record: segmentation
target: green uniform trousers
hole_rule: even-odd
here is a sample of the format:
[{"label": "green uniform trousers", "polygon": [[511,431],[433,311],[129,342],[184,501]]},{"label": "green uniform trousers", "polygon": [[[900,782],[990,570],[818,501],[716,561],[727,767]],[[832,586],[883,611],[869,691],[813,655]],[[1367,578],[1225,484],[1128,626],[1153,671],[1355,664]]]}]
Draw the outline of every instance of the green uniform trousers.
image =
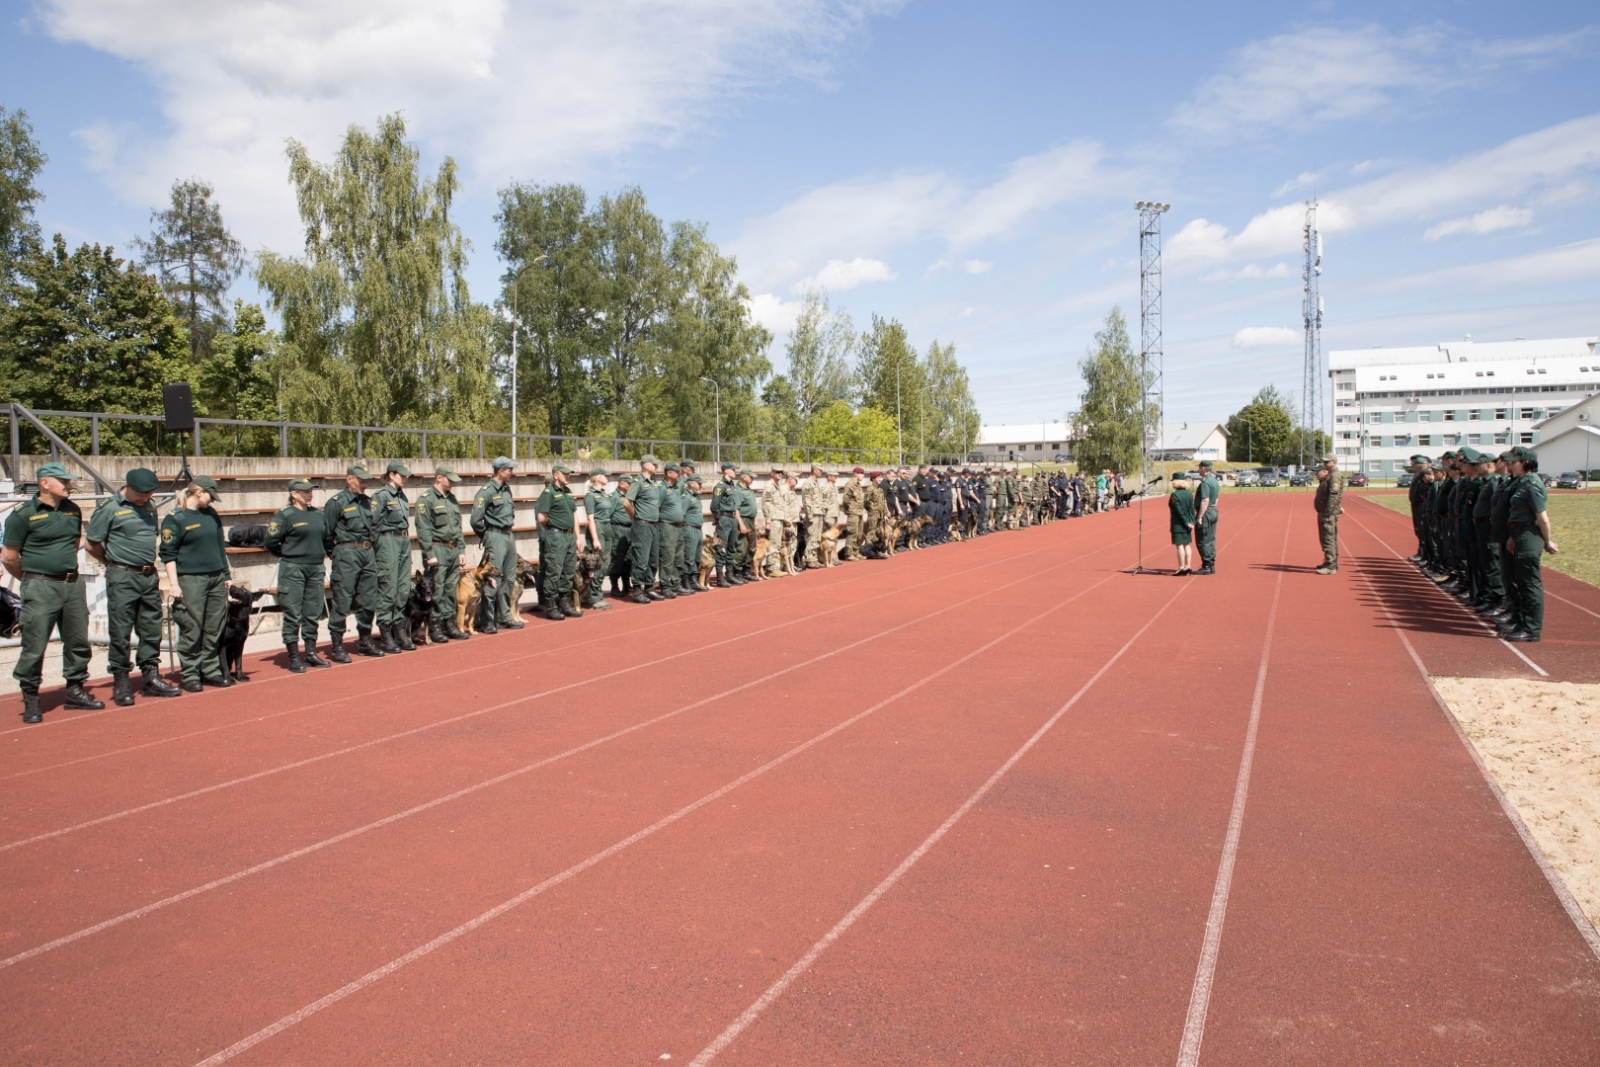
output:
[{"label": "green uniform trousers", "polygon": [[697,583],[703,542],[703,528],[700,522],[692,518],[683,526],[683,550],[682,557],[683,563],[679,573],[693,583]]},{"label": "green uniform trousers", "polygon": [[137,633],[139,668],[147,674],[154,674],[159,668],[162,631],[160,579],[157,573],[145,574],[108,565],[105,571],[107,595],[108,643],[108,670],[114,674],[131,672],[130,633]]},{"label": "green uniform trousers", "polygon": [[737,552],[738,524],[736,515],[731,512],[717,514],[715,524],[715,534],[722,545],[716,551],[716,568],[719,573],[726,574],[732,569]]},{"label": "green uniform trousers", "polygon": [[1218,519],[1214,511],[1209,510],[1206,518],[1196,524],[1195,529],[1195,539],[1202,565],[1213,565],[1216,558],[1216,532]]},{"label": "green uniform trousers", "polygon": [[348,616],[354,612],[358,636],[370,633],[374,618],[378,578],[373,550],[350,543],[335,545],[330,581],[330,602],[328,624],[330,637],[342,640]]},{"label": "green uniform trousers", "polygon": [[228,599],[227,594],[228,576],[224,571],[211,574],[177,576],[182,596],[172,607],[179,629],[177,645],[181,674],[183,681],[219,681],[225,673],[220,646],[222,632],[227,619]]},{"label": "green uniform trousers", "polygon": [[633,525],[612,524],[608,526],[607,547],[610,553],[610,568],[607,576],[614,578],[614,583],[631,576],[631,551]]},{"label": "green uniform trousers", "polygon": [[659,561],[659,524],[639,521],[635,521],[631,529],[629,555],[630,572],[632,581],[637,587],[646,588],[654,583]]},{"label": "green uniform trousers", "polygon": [[514,535],[510,529],[488,528],[483,535],[483,554],[491,560],[500,574],[496,589],[496,624],[509,624],[519,612],[519,606],[512,603],[513,588],[515,584],[518,558]]},{"label": "green uniform trousers", "polygon": [[1541,636],[1544,607],[1544,596],[1541,570],[1544,541],[1536,525],[1515,525],[1510,528],[1509,539],[1514,545],[1514,551],[1511,555],[1512,581],[1515,591],[1515,606],[1518,628],[1536,637]]},{"label": "green uniform trousers", "polygon": [[460,561],[462,553],[462,548],[435,544],[431,555],[438,561],[434,580],[435,586],[434,620],[441,622],[453,622],[455,617],[457,592],[461,577]]},{"label": "green uniform trousers", "polygon": [[595,522],[595,529],[599,537],[599,558],[585,596],[583,607],[595,606],[603,601],[603,585],[605,578],[611,574],[613,563],[613,550],[616,540],[616,528],[606,522]]},{"label": "green uniform trousers", "polygon": [[[58,629],[62,640],[63,676],[67,684],[87,681],[91,652],[88,637],[88,613],[84,581],[62,582],[36,578],[23,580],[21,584],[21,653],[12,674],[24,694],[36,694],[42,681],[44,658],[52,630]],[[159,637],[155,647],[159,650]]]},{"label": "green uniform trousers", "polygon": [[747,520],[747,531],[743,534],[736,534],[736,543],[733,559],[733,565],[735,572],[740,573],[748,572],[753,564],[756,535],[752,520]]},{"label": "green uniform trousers", "polygon": [[576,566],[576,539],[573,531],[542,528],[539,535],[540,553],[541,597],[546,610],[557,604],[569,606]]},{"label": "green uniform trousers", "polygon": [[1329,515],[1319,513],[1318,522],[1321,545],[1325,558],[1323,565],[1330,568],[1336,568],[1338,564],[1338,543],[1337,530],[1338,514]]},{"label": "green uniform trousers", "polygon": [[311,565],[280,559],[278,563],[276,582],[276,599],[283,612],[281,632],[285,646],[295,646],[303,639],[307,649],[315,649],[317,642],[319,621],[324,609],[324,570],[321,564]]},{"label": "green uniform trousers", "polygon": [[683,543],[683,526],[664,521],[656,528],[660,538],[658,557],[659,578],[663,591],[676,592],[681,584],[681,574]]},{"label": "green uniform trousers", "polygon": [[377,575],[377,601],[374,615],[380,628],[406,624],[406,606],[411,592],[412,562],[409,535],[380,534],[374,545]]}]

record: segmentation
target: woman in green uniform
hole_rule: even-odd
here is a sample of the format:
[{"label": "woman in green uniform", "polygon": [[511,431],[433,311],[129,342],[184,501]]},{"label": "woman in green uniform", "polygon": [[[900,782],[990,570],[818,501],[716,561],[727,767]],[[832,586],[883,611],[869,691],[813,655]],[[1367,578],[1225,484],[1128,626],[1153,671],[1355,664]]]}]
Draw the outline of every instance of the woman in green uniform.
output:
[{"label": "woman in green uniform", "polygon": [[[332,664],[318,655],[316,650],[319,619],[323,613],[325,564],[331,539],[327,534],[322,510],[312,507],[313,486],[310,480],[298,477],[289,483],[289,504],[274,515],[268,526],[265,544],[267,551],[279,559],[276,581],[277,602],[283,611],[282,636],[288,652],[288,670],[293,673],[305,673],[307,667],[326,668]],[[303,637],[304,655],[299,646]]]},{"label": "woman in green uniform", "polygon": [[201,692],[204,683],[224,688],[234,684],[221,658],[220,639],[227,615],[229,571],[220,517],[212,505],[219,496],[215,480],[199,475],[180,495],[180,506],[162,521],[159,556],[165,566],[174,617],[179,625],[178,649],[183,689],[188,692]]},{"label": "woman in green uniform", "polygon": [[1193,496],[1185,479],[1175,479],[1172,483],[1173,490],[1169,497],[1169,507],[1171,540],[1176,549],[1178,567],[1174,576],[1184,576],[1192,573],[1192,543],[1196,518]]},{"label": "woman in green uniform", "polygon": [[1537,643],[1541,640],[1544,605],[1541,566],[1542,554],[1559,552],[1553,536],[1547,510],[1547,492],[1538,474],[1538,458],[1534,451],[1523,446],[1515,446],[1506,453],[1513,482],[1509,499],[1506,550],[1511,564],[1512,584],[1515,591],[1516,614],[1500,625],[1505,641]]}]

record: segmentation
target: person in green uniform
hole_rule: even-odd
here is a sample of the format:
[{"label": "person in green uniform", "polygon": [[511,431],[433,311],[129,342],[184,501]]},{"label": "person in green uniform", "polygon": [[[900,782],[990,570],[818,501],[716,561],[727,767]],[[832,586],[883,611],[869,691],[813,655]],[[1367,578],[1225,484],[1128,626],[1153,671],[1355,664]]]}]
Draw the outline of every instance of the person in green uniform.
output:
[{"label": "person in green uniform", "polygon": [[1420,564],[1425,561],[1427,551],[1425,526],[1422,514],[1422,508],[1429,486],[1426,473],[1430,460],[1424,455],[1417,454],[1410,457],[1412,480],[1408,488],[1408,500],[1412,518],[1414,534],[1417,538],[1418,544],[1417,553],[1409,558],[1411,563]]},{"label": "person in green uniform", "polygon": [[135,698],[131,680],[130,633],[137,632],[139,644],[138,660],[142,678],[140,695],[167,698],[180,696],[182,690],[159,677],[162,628],[162,611],[157,553],[159,517],[151,499],[159,484],[156,474],[145,467],[128,470],[120,496],[95,508],[87,529],[87,552],[105,568],[108,632],[108,666],[113,678],[113,702],[119,706],[134,706]]},{"label": "person in green uniform", "polygon": [[482,558],[488,558],[500,573],[495,595],[494,625],[481,631],[492,635],[501,625],[514,630],[523,628],[519,606],[511,603],[518,559],[514,534],[514,497],[509,483],[516,465],[514,461],[502,455],[493,460],[491,481],[476,492],[469,520],[472,530],[481,538]]},{"label": "person in green uniform", "polygon": [[1171,541],[1176,550],[1177,565],[1174,576],[1185,576],[1193,573],[1192,560],[1192,547],[1196,526],[1196,501],[1185,479],[1177,478],[1172,481],[1172,491],[1168,496]]},{"label": "person in green uniform", "polygon": [[721,464],[721,478],[712,491],[711,504],[714,532],[720,544],[716,551],[715,577],[718,588],[745,584],[745,579],[736,575],[734,563],[739,541],[743,538],[745,520],[738,513],[738,486],[736,481],[737,467],[731,461]]},{"label": "person in green uniform", "polygon": [[631,553],[633,529],[632,515],[623,502],[635,478],[631,473],[623,472],[618,475],[617,490],[612,499],[609,514],[609,526],[611,553],[611,567],[609,573],[612,583],[612,596],[631,596]]},{"label": "person in green uniform", "polygon": [[85,691],[91,652],[88,637],[88,614],[85,587],[78,574],[78,550],[82,542],[82,511],[70,499],[72,476],[61,463],[50,462],[36,469],[37,491],[29,501],[12,509],[5,521],[0,563],[21,584],[21,652],[13,672],[23,697],[23,722],[42,722],[38,690],[43,678],[43,661],[52,629],[61,633],[66,709],[100,710],[105,706]]},{"label": "person in green uniform", "polygon": [[756,521],[759,508],[758,496],[753,489],[753,472],[747,468],[739,470],[737,508],[740,519],[740,535],[734,563],[736,573],[747,582],[757,580],[754,570],[755,544],[757,533]]},{"label": "person in green uniform", "polygon": [[1503,636],[1506,641],[1535,643],[1541,640],[1544,606],[1541,567],[1543,553],[1557,554],[1559,549],[1553,538],[1547,510],[1547,490],[1538,475],[1538,460],[1535,452],[1523,446],[1516,446],[1508,451],[1510,473],[1514,481],[1509,501],[1508,520],[1508,536],[1505,546],[1510,558],[1517,605],[1515,620],[1503,625]]},{"label": "person in green uniform", "polygon": [[317,654],[318,625],[325,605],[324,582],[327,556],[325,514],[312,506],[313,484],[308,478],[295,478],[288,483],[289,503],[273,515],[267,527],[265,549],[278,560],[276,583],[276,599],[283,612],[281,635],[288,652],[288,671],[298,674],[305,673],[307,667],[329,668],[332,664]]},{"label": "person in green uniform", "polygon": [[609,610],[604,598],[603,583],[610,570],[613,538],[609,529],[610,518],[617,498],[607,491],[609,483],[608,471],[597,467],[591,470],[587,492],[583,500],[585,519],[583,526],[591,546],[598,554],[596,566],[584,595],[583,610]]},{"label": "person in green uniform", "polygon": [[180,493],[180,504],[161,523],[159,556],[166,570],[173,615],[179,626],[177,648],[184,691],[199,692],[205,683],[220,688],[235,684],[223,660],[220,641],[227,618],[229,569],[221,520],[213,505],[220,496],[216,482],[208,476],[198,476]]},{"label": "person in green uniform", "polygon": [[653,588],[659,563],[660,481],[655,477],[658,470],[656,456],[646,455],[641,460],[642,475],[631,484],[623,499],[623,504],[632,519],[632,529],[629,563],[634,587],[631,600],[641,604],[664,599],[664,595]]},{"label": "person in green uniform", "polygon": [[535,505],[536,521],[539,527],[541,592],[546,617],[553,621],[561,621],[568,617],[580,618],[583,612],[573,607],[571,595],[576,565],[576,547],[575,530],[576,500],[568,484],[569,468],[559,463],[552,468],[550,477]]},{"label": "person in green uniform", "polygon": [[684,479],[685,514],[682,577],[682,593],[708,592],[709,587],[700,583],[698,578],[703,543],[705,515],[701,496],[702,486],[699,475],[694,473],[691,465],[685,464],[688,471]]},{"label": "person in green uniform", "polygon": [[1486,617],[1497,626],[1508,620],[1514,620],[1517,609],[1513,586],[1512,555],[1504,548],[1509,538],[1509,516],[1510,498],[1516,482],[1510,475],[1509,452],[1496,457],[1496,482],[1492,495],[1490,510],[1490,550],[1495,558],[1502,595],[1501,601],[1486,613]]},{"label": "person in green uniform", "polygon": [[663,469],[665,481],[660,491],[658,508],[660,519],[657,529],[659,534],[658,567],[660,593],[663,599],[673,599],[680,595],[683,529],[686,505],[681,486],[681,468],[678,463],[668,462]]},{"label": "person in green uniform", "polygon": [[435,601],[429,627],[429,637],[436,645],[449,640],[468,640],[470,635],[460,630],[455,621],[456,599],[461,575],[460,562],[465,546],[459,502],[452,487],[462,481],[451,466],[441,464],[436,467],[433,485],[420,496],[416,506],[416,537],[424,567],[435,566],[434,581]]},{"label": "person in green uniform", "polygon": [[1201,476],[1199,483],[1194,491],[1195,529],[1195,541],[1201,565],[1197,573],[1201,575],[1215,575],[1216,553],[1216,532],[1219,515],[1218,506],[1220,484],[1212,469],[1212,461],[1203,458],[1198,465]]},{"label": "person in green uniform", "polygon": [[406,616],[406,607],[411,593],[412,564],[410,534],[410,503],[404,489],[411,472],[400,460],[392,460],[386,467],[383,486],[372,495],[373,528],[376,535],[374,550],[377,578],[377,601],[375,615],[381,646],[386,654],[416,650]]},{"label": "person in green uniform", "polygon": [[1343,473],[1339,470],[1335,456],[1329,456],[1324,459],[1322,469],[1317,472],[1319,483],[1314,496],[1314,507],[1318,514],[1320,542],[1325,556],[1323,564],[1316,569],[1316,573],[1325,575],[1338,573],[1338,550],[1337,521],[1342,509]]},{"label": "person in green uniform", "polygon": [[343,643],[347,617],[354,611],[358,638],[356,654],[380,658],[384,653],[372,640],[370,630],[373,624],[378,580],[373,544],[376,539],[371,502],[364,489],[371,476],[363,462],[347,468],[346,487],[328,500],[323,507],[325,544],[332,557],[328,622],[331,645],[329,658],[335,663],[346,664],[352,660]]}]

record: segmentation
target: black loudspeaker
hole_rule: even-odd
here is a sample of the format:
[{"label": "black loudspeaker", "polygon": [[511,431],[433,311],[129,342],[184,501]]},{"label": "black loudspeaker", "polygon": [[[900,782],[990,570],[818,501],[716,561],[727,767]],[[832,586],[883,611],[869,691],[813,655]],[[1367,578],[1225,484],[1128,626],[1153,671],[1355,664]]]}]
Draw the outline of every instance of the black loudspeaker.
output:
[{"label": "black loudspeaker", "polygon": [[191,386],[186,382],[166,384],[163,388],[164,422],[165,429],[172,432],[194,432],[194,413]]}]

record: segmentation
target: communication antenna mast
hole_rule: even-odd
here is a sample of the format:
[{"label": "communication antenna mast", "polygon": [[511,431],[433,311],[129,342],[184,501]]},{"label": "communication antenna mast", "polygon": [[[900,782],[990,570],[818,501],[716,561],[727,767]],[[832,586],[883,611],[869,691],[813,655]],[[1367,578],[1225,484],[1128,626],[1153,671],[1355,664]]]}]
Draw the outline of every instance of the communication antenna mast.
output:
[{"label": "communication antenna mast", "polygon": [[1171,208],[1169,204],[1141,201],[1135,205],[1139,213],[1140,245],[1140,307],[1141,329],[1140,363],[1141,377],[1141,493],[1139,528],[1139,559],[1132,573],[1141,573],[1142,567],[1143,497],[1150,483],[1151,407],[1155,407],[1155,444],[1164,456],[1164,360],[1162,326],[1162,286],[1160,217]]},{"label": "communication antenna mast", "polygon": [[1299,459],[1302,469],[1320,462],[1321,457],[1315,455],[1324,425],[1323,406],[1323,379],[1321,333],[1323,305],[1319,290],[1319,281],[1322,268],[1322,242],[1317,224],[1318,200],[1307,200],[1303,239],[1304,262],[1303,281],[1304,361],[1302,387],[1301,437]]}]

